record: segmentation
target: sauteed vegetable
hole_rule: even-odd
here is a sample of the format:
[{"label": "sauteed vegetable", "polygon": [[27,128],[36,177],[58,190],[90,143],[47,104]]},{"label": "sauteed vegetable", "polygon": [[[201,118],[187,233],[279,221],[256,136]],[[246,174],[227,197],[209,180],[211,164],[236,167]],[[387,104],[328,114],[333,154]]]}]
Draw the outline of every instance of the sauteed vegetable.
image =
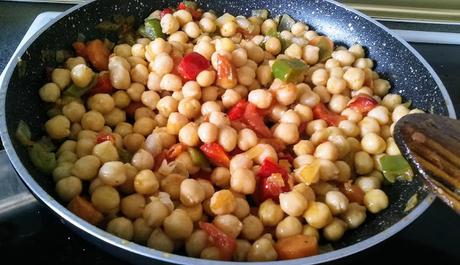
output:
[{"label": "sauteed vegetable", "polygon": [[106,32],[118,32],[121,42],[115,45],[104,39],[74,42],[74,55],[50,71],[50,81],[37,90],[40,98],[49,105],[49,119],[44,125],[46,137],[35,142],[26,124],[20,123],[16,138],[29,148],[30,157],[36,168],[53,178],[57,196],[73,213],[119,237],[166,252],[185,253],[190,256],[211,259],[242,261],[267,261],[299,258],[318,254],[319,242],[338,241],[349,230],[359,227],[369,214],[377,214],[391,203],[382,188],[384,176],[391,181],[401,175],[406,177],[412,174],[392,138],[392,130],[396,121],[405,115],[421,111],[407,107],[398,94],[388,94],[391,85],[373,70],[374,62],[365,56],[365,49],[358,44],[348,47],[336,46],[331,39],[312,30],[303,22],[297,22],[288,15],[270,19],[267,10],[254,10],[249,18],[226,13],[220,16],[200,9],[194,2],[186,1],[177,6],[154,11],[135,32],[133,20],[117,16],[114,22],[105,21],[97,27]]}]

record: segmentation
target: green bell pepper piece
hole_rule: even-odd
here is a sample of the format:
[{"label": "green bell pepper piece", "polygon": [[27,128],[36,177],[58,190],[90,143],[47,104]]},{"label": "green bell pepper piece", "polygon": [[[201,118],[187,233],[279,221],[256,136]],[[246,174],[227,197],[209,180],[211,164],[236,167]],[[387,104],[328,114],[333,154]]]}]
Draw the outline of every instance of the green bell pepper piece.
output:
[{"label": "green bell pepper piece", "polygon": [[48,151],[42,144],[38,143],[34,143],[29,150],[29,155],[32,162],[37,169],[42,172],[46,174],[52,174],[54,170],[57,166],[57,162],[55,153],[51,152]]},{"label": "green bell pepper piece", "polygon": [[381,167],[385,178],[391,183],[395,182],[397,177],[401,177],[408,181],[412,180],[413,175],[414,175],[412,170],[409,164],[402,155],[395,155],[393,156],[389,155],[385,155],[380,158]]},{"label": "green bell pepper piece", "polygon": [[17,139],[22,145],[29,146],[33,145],[34,142],[31,139],[31,132],[29,127],[22,119],[19,123],[15,133],[15,135]]},{"label": "green bell pepper piece", "polygon": [[156,19],[147,19],[149,20],[145,20],[144,25],[140,27],[138,31],[141,35],[150,39],[153,40],[156,38],[165,38],[165,35],[162,31],[161,25],[160,24],[160,20]]},{"label": "green bell pepper piece", "polygon": [[257,10],[252,10],[252,16],[257,17],[259,17],[265,20],[268,18],[269,14],[268,10],[264,9],[255,9]]},{"label": "green bell pepper piece", "polygon": [[190,156],[193,163],[194,164],[204,170],[209,171],[211,168],[209,162],[202,152],[200,151],[196,148],[189,147],[187,150]]},{"label": "green bell pepper piece", "polygon": [[272,66],[272,72],[274,77],[279,79],[283,81],[295,81],[307,68],[306,64],[301,60],[297,59],[276,59]]},{"label": "green bell pepper piece", "polygon": [[281,16],[278,26],[278,32],[280,32],[284,30],[290,31],[292,26],[295,24],[295,20],[288,15],[286,14],[285,14]]}]

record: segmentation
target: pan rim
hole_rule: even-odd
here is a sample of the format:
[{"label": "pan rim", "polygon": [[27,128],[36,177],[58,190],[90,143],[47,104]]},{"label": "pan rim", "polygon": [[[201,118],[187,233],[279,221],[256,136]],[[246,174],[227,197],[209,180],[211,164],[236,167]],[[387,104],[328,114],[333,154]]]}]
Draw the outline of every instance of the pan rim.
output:
[{"label": "pan rim", "polygon": [[[126,251],[148,258],[169,262],[184,264],[188,264],[192,263],[201,265],[226,263],[231,264],[244,264],[248,262],[235,262],[213,261],[166,253],[127,241],[119,238],[95,226],[91,225],[71,212],[65,207],[46,192],[33,178],[21,162],[14,148],[7,129],[5,110],[5,105],[7,88],[13,72],[20,58],[33,42],[45,31],[52,25],[62,18],[76,10],[97,0],[92,0],[75,6],[63,12],[55,18],[50,21],[34,34],[18,52],[16,57],[12,59],[10,65],[4,70],[5,74],[0,93],[0,102],[3,106],[3,110],[0,114],[0,135],[6,152],[14,168],[20,175],[21,179],[34,195],[56,214],[61,218],[65,220],[66,224],[92,236],[101,242],[107,243],[114,247],[121,248]],[[403,218],[383,231],[364,240],[343,248],[315,256],[292,260],[265,262],[252,262],[259,264],[278,264],[282,262],[289,265],[300,264],[315,264],[327,262],[345,257],[367,249],[391,237],[406,227],[421,215],[431,204],[436,196],[429,194],[419,205]],[[355,14],[367,20],[383,30],[401,43],[411,52],[412,52],[428,71],[440,89],[448,111],[449,117],[456,118],[455,111],[450,97],[447,90],[438,76],[432,68],[422,56],[411,46],[404,40],[389,30],[383,25],[368,16],[345,5],[332,0],[321,0],[337,6]]]}]

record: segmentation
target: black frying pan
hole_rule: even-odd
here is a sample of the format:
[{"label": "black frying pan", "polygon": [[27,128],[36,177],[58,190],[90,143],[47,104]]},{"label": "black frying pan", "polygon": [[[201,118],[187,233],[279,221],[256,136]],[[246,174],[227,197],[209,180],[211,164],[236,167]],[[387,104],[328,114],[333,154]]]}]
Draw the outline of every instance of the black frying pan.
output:
[{"label": "black frying pan", "polygon": [[[34,167],[29,159],[27,152],[13,136],[19,120],[24,120],[30,125],[35,136],[42,135],[42,125],[46,119],[45,108],[38,95],[38,89],[46,80],[45,67],[54,65],[45,65],[41,59],[41,51],[68,49],[77,38],[78,33],[82,33],[89,39],[103,37],[94,27],[104,19],[110,19],[113,14],[133,15],[140,21],[153,10],[177,5],[177,1],[127,0],[99,0],[82,5],[76,6],[58,17],[33,36],[19,53],[22,62],[18,64],[19,59],[15,58],[7,70],[0,97],[0,103],[4,109],[0,121],[1,137],[11,161],[25,183],[37,198],[45,204],[61,218],[73,231],[115,255],[136,263],[153,263],[152,259],[185,264],[219,264],[224,262],[195,259],[179,255],[167,254],[123,240],[87,223],[70,212],[54,198],[54,184],[51,180],[42,176]],[[263,1],[253,0],[227,0],[225,1],[198,1],[201,8],[236,14],[250,15],[251,10],[264,8],[269,9],[272,16],[286,13],[298,20],[304,21],[315,30],[332,38],[336,44],[351,45],[357,42],[366,47],[368,56],[376,62],[376,71],[392,83],[392,92],[398,92],[407,100],[412,100],[413,106],[442,115],[455,117],[451,101],[446,90],[433,70],[419,54],[404,41],[394,35],[381,25],[364,15],[332,1],[280,0]],[[365,223],[356,230],[348,231],[342,240],[334,244],[335,251],[311,257],[283,262],[283,264],[313,264],[337,259],[365,249],[395,234],[414,220],[429,206],[433,199],[424,188],[420,180],[416,177],[413,182],[408,183],[400,182],[384,188],[391,202],[389,208],[374,216],[369,214]],[[418,206],[409,213],[403,211],[408,200],[416,192],[421,200]]]}]

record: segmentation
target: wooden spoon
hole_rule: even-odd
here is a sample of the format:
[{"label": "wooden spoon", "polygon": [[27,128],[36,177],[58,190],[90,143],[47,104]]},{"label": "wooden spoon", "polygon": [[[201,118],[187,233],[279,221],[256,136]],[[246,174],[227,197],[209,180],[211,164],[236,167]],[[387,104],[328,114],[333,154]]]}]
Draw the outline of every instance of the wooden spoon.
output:
[{"label": "wooden spoon", "polygon": [[397,122],[394,129],[394,139],[402,154],[408,161],[411,166],[419,172],[425,183],[436,195],[460,215],[460,121],[437,115],[421,113],[417,114],[406,115]]}]

